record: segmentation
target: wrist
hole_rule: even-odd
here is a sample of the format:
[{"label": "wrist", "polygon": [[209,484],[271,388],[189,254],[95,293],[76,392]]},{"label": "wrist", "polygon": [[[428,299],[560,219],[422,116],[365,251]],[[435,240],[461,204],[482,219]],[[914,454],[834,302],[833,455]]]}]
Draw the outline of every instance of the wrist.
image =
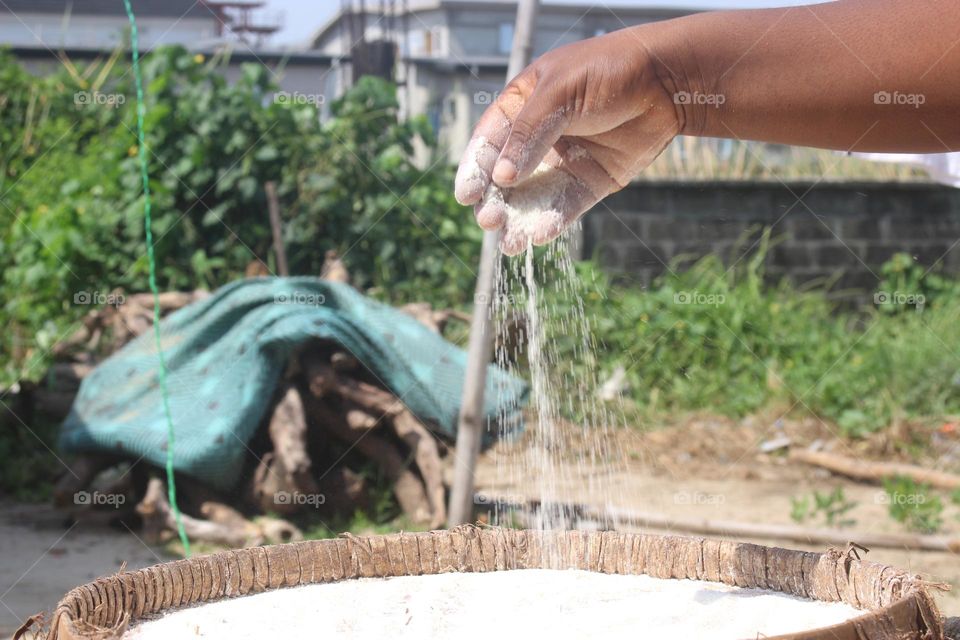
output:
[{"label": "wrist", "polygon": [[716,60],[703,58],[701,40],[697,35],[698,15],[634,27],[636,35],[644,45],[649,57],[648,62],[664,92],[669,98],[675,110],[680,135],[691,136],[710,135],[727,100],[721,81],[720,74],[714,72]]}]

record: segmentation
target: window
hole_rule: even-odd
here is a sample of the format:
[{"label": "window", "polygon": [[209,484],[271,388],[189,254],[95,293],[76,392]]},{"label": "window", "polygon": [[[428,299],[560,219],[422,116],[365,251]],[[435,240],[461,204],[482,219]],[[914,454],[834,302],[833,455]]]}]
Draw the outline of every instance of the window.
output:
[{"label": "window", "polygon": [[514,33],[514,24],[510,23],[501,23],[499,27],[498,52],[502,54],[508,54],[511,52],[512,48]]},{"label": "window", "polygon": [[443,29],[440,27],[432,27],[424,31],[424,49],[423,53],[428,56],[437,57],[442,56],[444,51],[443,40]]}]

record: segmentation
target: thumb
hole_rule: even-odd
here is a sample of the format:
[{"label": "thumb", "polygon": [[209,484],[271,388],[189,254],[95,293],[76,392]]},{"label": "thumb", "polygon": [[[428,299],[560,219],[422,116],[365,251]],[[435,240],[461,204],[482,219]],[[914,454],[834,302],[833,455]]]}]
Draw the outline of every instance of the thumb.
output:
[{"label": "thumb", "polygon": [[544,89],[538,89],[528,98],[512,124],[511,130],[493,170],[492,178],[495,183],[502,187],[510,186],[527,177],[533,172],[567,128],[570,119],[563,102],[552,97]]}]

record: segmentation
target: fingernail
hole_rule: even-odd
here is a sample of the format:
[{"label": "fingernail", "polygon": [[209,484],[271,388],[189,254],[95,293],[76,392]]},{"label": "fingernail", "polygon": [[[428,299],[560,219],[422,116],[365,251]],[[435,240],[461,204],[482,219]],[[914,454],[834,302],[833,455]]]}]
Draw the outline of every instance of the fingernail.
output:
[{"label": "fingernail", "polygon": [[507,185],[512,183],[516,178],[518,172],[517,168],[513,162],[507,159],[499,159],[496,164],[492,176],[493,181],[500,185]]}]

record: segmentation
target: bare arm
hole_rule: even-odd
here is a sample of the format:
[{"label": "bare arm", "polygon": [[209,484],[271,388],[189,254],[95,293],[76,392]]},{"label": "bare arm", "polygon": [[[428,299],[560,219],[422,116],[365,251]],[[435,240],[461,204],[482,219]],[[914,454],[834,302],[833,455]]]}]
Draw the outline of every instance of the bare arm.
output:
[{"label": "bare arm", "polygon": [[677,84],[692,93],[721,95],[722,105],[682,105],[683,134],[747,139],[846,150],[902,152],[942,152],[960,149],[960,5],[954,0],[847,0],[827,4],[769,10],[725,12],[697,15],[665,24],[664,34],[655,36],[659,47],[668,47],[661,60],[667,75],[677,74]]},{"label": "bare arm", "polygon": [[[954,0],[841,0],[827,4],[767,10],[713,12],[625,29],[547,52],[512,81],[478,123],[457,174],[456,194],[461,203],[475,204],[478,223],[486,229],[506,228],[502,248],[507,253],[517,253],[530,241],[537,245],[549,241],[603,197],[625,186],[678,134],[755,140],[847,150],[937,152],[960,149],[960,5]],[[562,177],[563,187],[538,230],[511,228],[508,212],[511,200],[522,201],[528,177],[539,166]]]}]

